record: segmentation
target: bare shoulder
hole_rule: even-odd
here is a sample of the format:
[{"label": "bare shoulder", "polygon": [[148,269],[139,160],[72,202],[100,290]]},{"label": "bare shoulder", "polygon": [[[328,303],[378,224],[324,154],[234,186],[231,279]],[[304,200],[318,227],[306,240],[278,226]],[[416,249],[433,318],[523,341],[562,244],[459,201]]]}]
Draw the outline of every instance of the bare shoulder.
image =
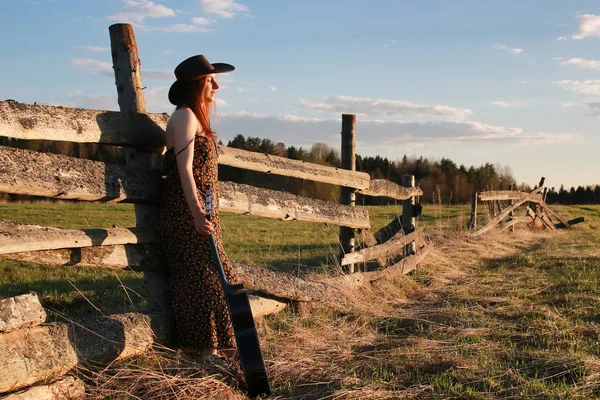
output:
[{"label": "bare shoulder", "polygon": [[197,120],[194,114],[190,108],[186,107],[181,107],[173,112],[173,113],[169,119],[168,125],[171,125],[179,127],[186,126],[190,124],[196,124]]}]

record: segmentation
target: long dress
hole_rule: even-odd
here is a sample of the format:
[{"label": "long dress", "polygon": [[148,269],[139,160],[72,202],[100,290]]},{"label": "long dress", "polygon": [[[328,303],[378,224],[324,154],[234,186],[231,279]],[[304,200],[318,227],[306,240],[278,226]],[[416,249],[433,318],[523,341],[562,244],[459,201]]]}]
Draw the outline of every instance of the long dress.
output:
[{"label": "long dress", "polygon": [[[172,294],[172,305],[177,336],[181,347],[193,349],[222,348],[234,348],[234,334],[225,299],[222,285],[215,270],[208,240],[203,238],[194,228],[193,218],[185,199],[178,170],[175,152],[171,147],[166,153],[164,159],[164,187],[159,222],[162,249],[168,265]],[[218,168],[218,155],[215,141],[202,136],[196,136],[194,140],[193,173],[198,192],[198,197],[201,207],[205,212],[205,188],[210,183],[213,200],[213,208],[211,218],[214,228],[213,234],[227,278],[234,283],[238,283],[229,259],[225,254],[222,243],[222,233],[218,209],[219,193],[217,184]]]}]

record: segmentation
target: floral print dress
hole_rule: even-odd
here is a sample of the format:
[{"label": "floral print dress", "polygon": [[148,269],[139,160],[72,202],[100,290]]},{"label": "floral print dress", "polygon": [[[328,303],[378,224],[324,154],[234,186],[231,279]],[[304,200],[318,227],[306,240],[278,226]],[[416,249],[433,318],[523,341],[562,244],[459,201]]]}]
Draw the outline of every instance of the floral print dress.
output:
[{"label": "floral print dress", "polygon": [[[164,159],[164,187],[159,222],[162,249],[168,265],[172,294],[172,305],[176,331],[181,347],[190,349],[227,348],[234,347],[234,334],[223,289],[213,262],[208,239],[204,239],[194,228],[193,218],[185,199],[178,171],[174,150],[170,148],[166,153]],[[213,234],[227,278],[232,283],[238,282],[232,269],[231,263],[224,251],[222,243],[222,234],[218,210],[219,190],[217,185],[218,167],[218,155],[215,141],[202,136],[196,136],[190,145],[194,146],[193,173],[198,192],[198,198],[202,208],[205,212],[205,192],[207,184],[211,186],[213,205],[211,220],[214,226]]]}]

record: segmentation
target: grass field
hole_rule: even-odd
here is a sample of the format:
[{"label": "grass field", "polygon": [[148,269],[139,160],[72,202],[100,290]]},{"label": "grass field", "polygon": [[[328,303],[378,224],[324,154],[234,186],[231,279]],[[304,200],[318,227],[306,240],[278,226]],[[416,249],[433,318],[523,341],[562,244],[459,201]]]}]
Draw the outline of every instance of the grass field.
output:
[{"label": "grass field", "polygon": [[[501,398],[586,399],[600,396],[600,206],[551,207],[568,218],[584,216],[587,222],[557,233],[532,233],[520,228],[514,235],[498,234],[467,241],[468,207],[426,207],[419,223],[437,247],[418,271],[395,281],[380,281],[355,293],[356,302],[343,312],[320,309],[300,317],[291,310],[264,318],[259,325],[259,332],[276,399],[353,399],[452,398],[485,399]],[[0,298],[32,290],[38,291],[54,319],[143,309],[143,287],[140,273],[102,271],[83,268],[53,268],[0,260]],[[338,227],[294,222],[283,222],[243,216],[223,215],[226,250],[233,261],[295,273],[336,273],[333,257],[337,252]],[[207,398],[232,399],[244,398],[227,376],[183,372],[177,379],[160,374],[152,368],[170,363],[155,353],[152,359],[117,364],[96,378],[103,383],[90,393],[96,398],[110,398],[102,389],[126,388],[118,398],[144,398],[144,391],[163,387],[164,398],[189,398],[190,386]],[[131,226],[135,223],[131,205],[57,205],[0,204],[0,218],[68,228]],[[395,207],[368,207],[374,231],[385,225],[401,211]]]}]

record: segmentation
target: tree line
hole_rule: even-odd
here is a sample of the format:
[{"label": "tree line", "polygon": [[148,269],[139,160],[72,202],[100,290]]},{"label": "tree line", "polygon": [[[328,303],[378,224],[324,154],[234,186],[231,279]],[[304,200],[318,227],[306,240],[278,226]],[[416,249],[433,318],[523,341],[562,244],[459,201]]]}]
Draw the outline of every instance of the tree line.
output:
[{"label": "tree line", "polygon": [[600,204],[600,185],[586,186],[579,186],[576,188],[572,187],[567,191],[562,184],[558,191],[553,187],[548,191],[546,201],[550,204],[575,205],[588,204]]},{"label": "tree line", "polygon": [[[496,190],[506,189],[511,185],[515,185],[515,180],[509,168],[496,164],[487,163],[478,167],[458,165],[450,159],[432,160],[422,157],[409,157],[404,155],[401,160],[394,161],[381,156],[369,157],[356,155],[356,170],[370,174],[371,179],[386,179],[401,185],[402,175],[414,175],[418,186],[423,190],[422,202],[449,204],[457,204],[470,202],[473,191]],[[281,142],[275,143],[269,139],[254,137],[247,137],[239,134],[228,142],[227,146],[245,150],[270,154],[291,159],[336,167],[340,166],[340,152],[324,143],[315,143],[308,150],[302,147],[288,146]],[[220,179],[234,181],[269,188],[285,190],[295,194],[332,201],[337,201],[339,197],[339,188],[331,185],[285,177],[270,176],[255,172],[220,166]],[[381,204],[390,200],[357,195],[357,204]],[[519,190],[532,190],[528,185],[520,185]]]}]

